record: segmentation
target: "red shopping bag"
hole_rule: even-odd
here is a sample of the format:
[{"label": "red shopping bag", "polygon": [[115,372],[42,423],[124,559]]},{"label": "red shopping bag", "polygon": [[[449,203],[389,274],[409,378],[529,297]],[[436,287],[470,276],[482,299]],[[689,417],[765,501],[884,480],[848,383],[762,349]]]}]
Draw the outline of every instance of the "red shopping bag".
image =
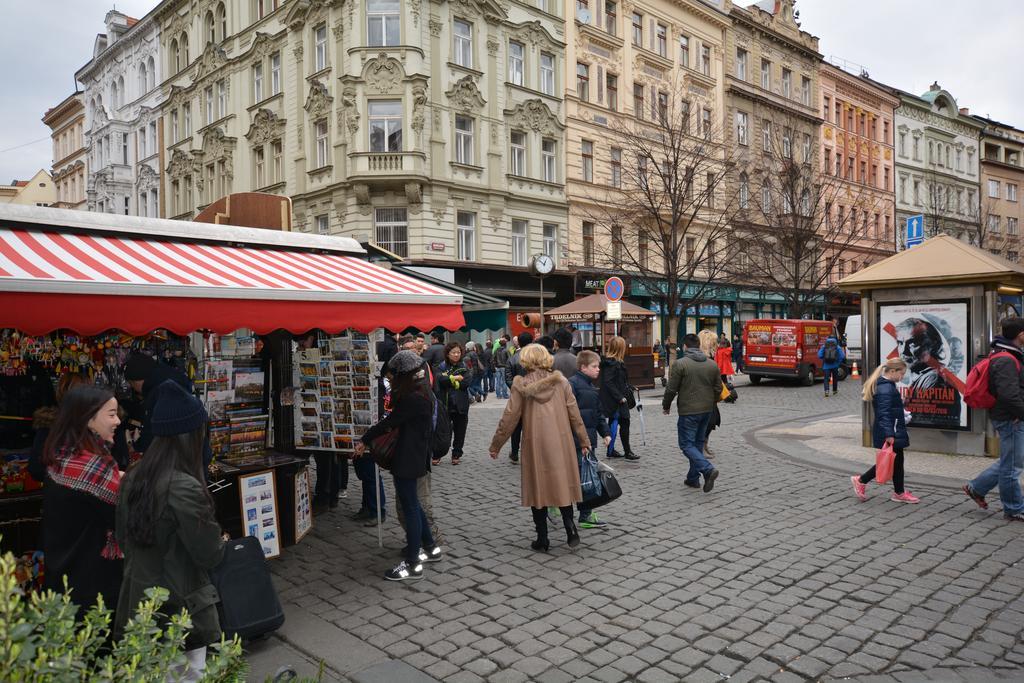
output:
[{"label": "red shopping bag", "polygon": [[892,478],[895,454],[891,445],[886,444],[876,453],[875,476],[875,481],[880,484],[889,482]]}]

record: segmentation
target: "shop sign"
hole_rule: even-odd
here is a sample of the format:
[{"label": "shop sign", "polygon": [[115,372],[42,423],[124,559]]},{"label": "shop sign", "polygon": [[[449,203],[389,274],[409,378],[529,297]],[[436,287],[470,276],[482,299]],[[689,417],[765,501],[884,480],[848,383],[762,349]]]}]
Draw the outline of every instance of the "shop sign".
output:
[{"label": "shop sign", "polygon": [[445,243],[441,242],[431,242],[429,245],[429,250],[437,252],[444,252],[446,247]]},{"label": "shop sign", "polygon": [[[597,293],[603,293],[607,282],[612,276],[591,274],[586,275],[578,274],[576,280],[576,288],[578,292]],[[628,276],[618,276],[620,280],[624,283],[623,292],[623,296],[625,296],[629,287],[629,280]]]},{"label": "shop sign", "polygon": [[730,317],[732,314],[732,307],[727,304],[720,305],[718,304],[704,304],[697,307],[687,307],[687,315],[692,316],[700,315],[701,316],[719,316]]}]

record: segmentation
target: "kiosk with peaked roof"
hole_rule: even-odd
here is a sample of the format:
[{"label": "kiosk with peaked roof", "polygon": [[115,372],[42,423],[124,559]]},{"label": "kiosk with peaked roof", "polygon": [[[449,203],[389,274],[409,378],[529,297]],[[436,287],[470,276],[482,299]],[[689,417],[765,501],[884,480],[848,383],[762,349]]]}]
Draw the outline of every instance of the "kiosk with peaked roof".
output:
[{"label": "kiosk with peaked roof", "polygon": [[[999,443],[985,411],[968,408],[962,398],[968,371],[982,357],[988,354],[991,337],[998,333],[1001,318],[1021,313],[1024,288],[1024,267],[946,235],[939,235],[849,276],[838,283],[841,290],[861,293],[861,305],[865,376],[887,358],[900,354],[911,366],[901,390],[912,417],[908,424],[912,449],[922,451],[997,456]],[[863,405],[863,441],[869,446],[872,419],[870,402]]]}]

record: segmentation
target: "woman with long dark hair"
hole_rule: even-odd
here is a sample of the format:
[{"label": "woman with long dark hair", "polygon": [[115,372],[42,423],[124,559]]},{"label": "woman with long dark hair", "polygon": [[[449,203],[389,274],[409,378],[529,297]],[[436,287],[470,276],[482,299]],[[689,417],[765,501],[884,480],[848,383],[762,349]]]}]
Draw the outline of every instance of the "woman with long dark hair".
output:
[{"label": "woman with long dark hair", "polygon": [[[469,390],[474,380],[474,372],[468,369],[463,360],[465,355],[461,344],[453,341],[446,345],[444,351],[444,361],[438,366],[437,385],[440,399],[444,402],[451,421],[453,437],[452,450],[452,464],[457,466],[462,458],[468,421],[471,398]],[[433,464],[439,464],[441,459],[434,459]]]},{"label": "woman with long dark hair", "polygon": [[78,619],[101,597],[108,608],[116,603],[122,575],[122,555],[114,536],[116,504],[121,482],[121,473],[109,449],[119,422],[117,401],[110,391],[94,386],[81,384],[71,388],[64,396],[55,420],[46,440],[41,461],[46,470],[46,483],[43,490],[43,548],[46,560],[45,587],[59,592],[63,592],[63,581],[66,576],[72,602],[79,606]]},{"label": "woman with long dark hair", "polygon": [[402,508],[405,521],[406,543],[404,560],[384,575],[387,580],[396,581],[420,579],[423,575],[423,563],[441,560],[441,550],[435,543],[429,522],[420,504],[417,493],[417,480],[430,472],[431,444],[435,399],[429,383],[426,364],[414,351],[401,351],[390,360],[386,369],[392,376],[390,413],[365,433],[355,449],[356,456],[362,456],[366,446],[389,431],[398,430],[390,467],[398,500]]},{"label": "woman with long dark hair", "polygon": [[117,514],[117,536],[125,551],[125,573],[117,607],[114,633],[119,635],[150,587],[161,586],[169,591],[169,600],[160,610],[165,619],[187,608],[193,622],[185,641],[187,669],[181,672],[182,680],[199,680],[205,667],[206,646],[220,640],[221,632],[216,606],[217,594],[210,581],[208,571],[218,565],[223,558],[224,542],[221,529],[215,518],[213,501],[204,482],[203,460],[207,415],[201,402],[173,380],[167,380],[156,388],[156,399],[150,421],[153,439],[145,455],[126,475],[122,485]]},{"label": "woman with long dark hair", "polygon": [[[632,451],[630,443],[630,411],[629,398],[632,394],[632,388],[629,384],[624,359],[627,348],[626,342],[622,337],[614,336],[608,342],[605,355],[600,364],[600,396],[603,414],[609,421],[611,440],[607,448],[607,457],[612,458],[624,457],[628,460],[638,460],[639,456]],[[623,453],[614,450],[616,435],[621,436]]]}]

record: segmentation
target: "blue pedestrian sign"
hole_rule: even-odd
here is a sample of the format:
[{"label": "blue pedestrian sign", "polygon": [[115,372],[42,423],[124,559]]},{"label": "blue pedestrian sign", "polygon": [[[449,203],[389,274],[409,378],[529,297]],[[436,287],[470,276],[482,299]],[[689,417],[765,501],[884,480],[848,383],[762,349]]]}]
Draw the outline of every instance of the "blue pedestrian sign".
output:
[{"label": "blue pedestrian sign", "polygon": [[920,214],[907,217],[906,222],[906,247],[909,248],[923,243],[923,215]]}]

